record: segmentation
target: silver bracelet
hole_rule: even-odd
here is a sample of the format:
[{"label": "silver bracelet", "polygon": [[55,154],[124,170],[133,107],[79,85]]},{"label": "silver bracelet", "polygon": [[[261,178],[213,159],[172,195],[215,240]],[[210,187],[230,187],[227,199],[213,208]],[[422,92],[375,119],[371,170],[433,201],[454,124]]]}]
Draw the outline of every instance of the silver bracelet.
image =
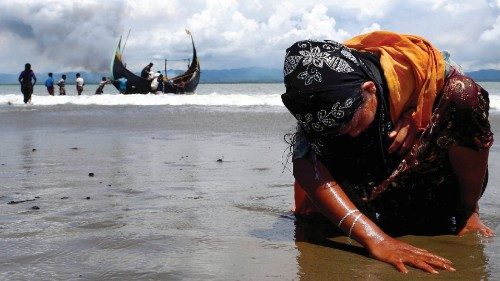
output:
[{"label": "silver bracelet", "polygon": [[348,216],[357,211],[359,210],[356,209],[354,210],[352,210],[348,211],[346,215],[345,214],[343,218],[342,216],[342,219],[339,221],[338,226],[340,228],[343,222]]},{"label": "silver bracelet", "polygon": [[352,231],[354,227],[354,226],[358,220],[363,214],[362,213],[358,215],[354,220],[349,230],[348,237],[350,240],[351,238]]}]

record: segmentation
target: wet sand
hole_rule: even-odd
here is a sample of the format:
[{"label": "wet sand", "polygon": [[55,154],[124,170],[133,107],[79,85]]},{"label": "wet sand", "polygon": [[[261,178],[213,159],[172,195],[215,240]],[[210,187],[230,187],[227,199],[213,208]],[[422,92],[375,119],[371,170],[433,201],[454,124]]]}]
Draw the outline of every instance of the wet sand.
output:
[{"label": "wet sand", "polygon": [[[333,237],[303,223],[297,224],[290,212],[293,197],[291,165],[285,166],[287,147],[282,136],[293,127],[293,121],[287,112],[259,112],[244,110],[230,112],[207,111],[200,107],[177,108],[173,107],[103,106],[69,106],[62,108],[16,108],[0,111],[0,236],[0,280],[332,280],[400,280],[403,276],[390,266],[367,257],[365,251],[354,243],[350,246],[345,237]],[[404,236],[403,240],[435,252],[452,260],[458,272],[435,276],[411,269],[408,280],[500,280],[500,240],[496,238],[486,239],[471,235],[460,238],[445,235],[432,237]],[[490,155],[490,183],[481,202],[482,217],[500,236],[499,182],[500,147],[496,143]],[[500,116],[491,116],[495,134],[500,135]],[[30,200],[14,204],[8,202]]]}]

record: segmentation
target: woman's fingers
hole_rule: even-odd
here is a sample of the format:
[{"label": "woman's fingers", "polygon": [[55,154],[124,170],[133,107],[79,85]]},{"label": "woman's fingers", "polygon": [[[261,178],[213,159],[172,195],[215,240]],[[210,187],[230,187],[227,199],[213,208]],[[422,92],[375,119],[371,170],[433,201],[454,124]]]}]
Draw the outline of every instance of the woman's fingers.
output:
[{"label": "woman's fingers", "polygon": [[406,152],[413,146],[416,135],[416,129],[412,121],[407,118],[402,118],[397,124],[395,129],[389,133],[389,138],[394,140],[389,149],[389,154],[399,150],[400,155]]},{"label": "woman's fingers", "polygon": [[399,150],[406,138],[408,134],[408,126],[404,126],[398,131],[390,147],[389,148],[389,153],[392,153]]},{"label": "woman's fingers", "polygon": [[495,236],[494,232],[491,229],[487,228],[482,228],[480,231],[484,238],[485,237],[487,238]]},{"label": "woman's fingers", "polygon": [[402,122],[400,121],[398,122],[397,122],[394,129],[389,133],[389,137],[390,139],[394,139],[398,133],[401,129],[402,125]]},{"label": "woman's fingers", "polygon": [[456,271],[452,266],[452,262],[445,258],[434,254],[428,251],[394,239],[389,239],[384,241],[379,247],[374,249],[371,253],[375,258],[393,265],[399,271],[403,273],[408,273],[407,265],[430,273],[438,273],[437,270]]},{"label": "woman's fingers", "polygon": [[400,262],[411,266],[418,269],[435,274],[439,272],[435,269],[450,271],[456,271],[452,266],[452,262],[447,259],[433,254],[425,250],[415,247],[404,250],[405,253],[401,253],[399,259],[395,263],[395,267]]},{"label": "woman's fingers", "polygon": [[435,268],[442,269],[448,271],[456,271],[450,264],[442,261],[436,260],[431,258],[431,259],[426,260],[425,262],[430,265],[434,267]]},{"label": "woman's fingers", "polygon": [[422,249],[416,248],[418,249],[414,252],[417,254],[427,259],[430,259],[440,261],[446,263],[451,264],[453,263],[449,260],[445,258],[431,253],[431,252]]},{"label": "woman's fingers", "polygon": [[[422,250],[417,248],[418,250],[414,252],[414,259],[411,259],[415,262],[409,263],[413,266],[414,263],[416,267],[432,273],[437,273],[434,269],[442,269],[448,271],[456,271],[452,266],[452,262],[446,258],[438,256],[427,251],[423,252]],[[432,271],[429,269],[432,268]]]},{"label": "woman's fingers", "polygon": [[399,151],[401,155],[402,154],[405,153],[413,146],[416,135],[416,131],[414,129],[410,128],[408,130],[408,134],[403,143]]},{"label": "woman's fingers", "polygon": [[413,254],[419,255],[418,256],[418,258],[422,259],[426,262],[429,263],[433,263],[446,264],[451,265],[452,263],[451,261],[445,258],[434,254],[426,250],[414,247],[416,248],[413,250]]},{"label": "woman's fingers", "polygon": [[412,261],[408,262],[414,267],[430,273],[437,274],[438,274],[438,270],[437,272],[432,266],[421,260],[417,260],[416,261]]},{"label": "woman's fingers", "polygon": [[405,266],[403,262],[398,262],[394,264],[393,264],[396,268],[399,271],[406,274],[407,273],[409,272],[407,268]]}]

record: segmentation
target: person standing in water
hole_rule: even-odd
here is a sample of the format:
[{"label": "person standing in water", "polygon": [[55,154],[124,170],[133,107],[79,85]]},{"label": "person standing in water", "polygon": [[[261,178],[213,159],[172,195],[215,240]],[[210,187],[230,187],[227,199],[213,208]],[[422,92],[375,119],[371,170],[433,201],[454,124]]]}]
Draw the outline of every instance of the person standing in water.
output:
[{"label": "person standing in water", "polygon": [[77,73],[76,76],[76,85],[77,93],[79,96],[83,92],[84,80],[81,76],[80,73]]},{"label": "person standing in water", "polygon": [[26,62],[24,71],[21,72],[18,78],[18,80],[21,85],[21,91],[23,94],[24,98],[23,100],[25,104],[31,101],[31,96],[33,92],[33,88],[36,83],[37,80],[35,75],[31,68],[31,64]]},{"label": "person standing in water", "polygon": [[54,96],[54,84],[53,73],[49,72],[48,75],[49,77],[46,79],[45,84],[46,87],[49,95]]},{"label": "person standing in water", "polygon": [[66,76],[67,75],[63,74],[61,79],[59,80],[57,84],[59,87],[59,95],[66,95],[65,88],[65,84]]},{"label": "person standing in water", "polygon": [[127,84],[127,79],[124,77],[122,77],[117,80],[118,81],[119,91],[122,94],[126,94]]},{"label": "person standing in water", "polygon": [[98,95],[102,94],[103,93],[103,89],[105,85],[111,83],[111,81],[105,77],[102,77],[101,82],[99,84],[98,88],[96,90],[95,94]]},{"label": "person standing in water", "polygon": [[164,86],[163,75],[161,74],[156,78],[154,79],[157,80],[158,85],[157,86],[155,94],[159,94],[164,93]]}]

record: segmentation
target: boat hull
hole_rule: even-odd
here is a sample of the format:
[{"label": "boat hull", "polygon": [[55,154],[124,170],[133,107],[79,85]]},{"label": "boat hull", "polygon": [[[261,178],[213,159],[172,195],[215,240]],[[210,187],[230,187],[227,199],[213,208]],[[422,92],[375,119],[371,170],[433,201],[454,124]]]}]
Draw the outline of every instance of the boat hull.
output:
[{"label": "boat hull", "polygon": [[[156,92],[151,89],[151,81],[135,74],[126,68],[122,60],[122,55],[120,51],[120,44],[115,53],[111,67],[113,84],[119,91],[118,79],[123,77],[127,79],[126,90],[123,94],[147,94],[152,92]],[[193,51],[193,57],[190,65],[187,71],[164,82],[164,93],[185,94],[194,93],[198,85],[200,78],[200,66],[192,37],[191,36]]]}]

